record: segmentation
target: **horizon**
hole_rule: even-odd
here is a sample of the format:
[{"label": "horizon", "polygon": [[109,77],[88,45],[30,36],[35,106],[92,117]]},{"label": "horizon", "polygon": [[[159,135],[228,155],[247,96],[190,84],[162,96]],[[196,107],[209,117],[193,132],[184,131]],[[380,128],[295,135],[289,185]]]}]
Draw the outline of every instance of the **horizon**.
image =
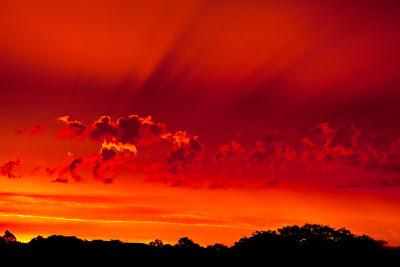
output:
[{"label": "horizon", "polygon": [[157,238],[147,241],[124,240],[116,239],[88,239],[82,238],[78,236],[73,235],[69,235],[51,234],[47,236],[37,235],[27,240],[21,239],[16,236],[10,231],[8,229],[4,231],[5,233],[3,237],[0,236],[2,239],[8,233],[15,237],[16,242],[28,244],[30,242],[38,238],[42,238],[47,239],[51,237],[63,237],[70,238],[68,237],[76,238],[81,240],[90,242],[95,241],[116,241],[124,243],[135,244],[141,244],[152,245],[150,244],[157,241],[161,241],[163,245],[177,245],[182,238],[187,238],[197,244],[204,248],[215,245],[222,245],[228,247],[234,247],[241,239],[246,238],[250,238],[258,234],[268,232],[272,232],[278,234],[280,230],[289,227],[298,227],[300,228],[310,226],[316,226],[329,227],[336,231],[344,229],[349,231],[355,237],[361,237],[365,236],[371,238],[377,242],[382,242],[383,247],[396,249],[400,247],[400,246],[392,246],[384,240],[377,240],[365,234],[358,234],[344,227],[336,228],[325,225],[319,224],[307,223],[303,225],[287,225],[274,229],[260,229],[239,238],[233,243],[215,242],[207,244],[204,244],[197,242],[188,236],[180,236],[176,241],[170,242]]},{"label": "horizon", "polygon": [[393,0],[375,1],[259,1],[145,0],[92,1],[4,0],[0,2],[0,88],[2,103],[0,107],[0,230],[8,229],[23,239],[39,235],[59,234],[77,236],[87,239],[117,239],[143,242],[158,239],[172,242],[185,235],[202,244],[211,244],[220,240],[230,243],[259,229],[275,229],[287,225],[313,223],[346,228],[357,234],[366,234],[391,246],[400,246],[400,78],[398,64],[400,60],[400,4]]}]

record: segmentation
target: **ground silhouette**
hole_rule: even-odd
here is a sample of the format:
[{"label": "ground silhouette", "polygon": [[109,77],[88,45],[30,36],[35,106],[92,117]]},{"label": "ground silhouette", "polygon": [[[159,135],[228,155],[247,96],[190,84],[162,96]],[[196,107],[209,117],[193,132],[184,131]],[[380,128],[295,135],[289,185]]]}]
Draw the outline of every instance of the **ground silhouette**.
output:
[{"label": "ground silhouette", "polygon": [[86,264],[92,266],[100,265],[119,266],[237,266],[300,266],[304,265],[323,266],[369,266],[373,263],[377,266],[400,266],[400,249],[386,246],[385,242],[375,240],[365,235],[355,235],[345,229],[335,229],[325,225],[307,224],[303,226],[287,226],[274,231],[258,231],[248,237],[243,237],[231,247],[220,244],[203,247],[186,237],[180,238],[175,245],[165,244],[158,238],[148,244],[123,242],[116,240],[106,241],[98,240],[88,241],[74,237],[55,235],[46,238],[39,236],[26,243],[18,242],[14,235],[8,231],[0,239],[0,258],[2,263],[40,265],[81,265]]}]

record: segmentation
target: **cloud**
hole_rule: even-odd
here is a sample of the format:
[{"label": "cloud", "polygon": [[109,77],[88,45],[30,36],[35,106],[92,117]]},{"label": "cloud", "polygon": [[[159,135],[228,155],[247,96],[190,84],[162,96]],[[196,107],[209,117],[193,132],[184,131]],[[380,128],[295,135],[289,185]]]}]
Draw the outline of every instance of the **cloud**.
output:
[{"label": "cloud", "polygon": [[[99,153],[97,154],[89,154],[84,156],[78,157],[73,156],[75,155],[69,155],[66,163],[63,163],[58,166],[45,168],[46,173],[51,177],[56,177],[51,180],[51,182],[56,183],[69,183],[71,179],[76,182],[80,182],[84,179],[79,173],[78,169],[90,169],[94,178],[103,181],[109,179],[109,177],[105,177],[106,173],[108,174],[111,170],[111,166],[114,165],[118,168],[120,166],[118,162],[111,158],[103,159],[103,154]],[[109,150],[115,153],[118,153],[113,150]],[[109,164],[104,164],[107,162]]]},{"label": "cloud", "polygon": [[[155,122],[151,116],[143,117],[136,115],[127,115],[114,120],[109,116],[102,116],[97,119],[87,127],[77,120],[72,120],[70,116],[64,116],[57,119],[65,125],[61,132],[61,136],[66,137],[71,137],[88,138],[96,142],[102,142],[100,152],[101,158],[93,168],[94,177],[103,177],[99,173],[113,168],[112,164],[116,165],[120,164],[122,158],[136,157],[138,152],[138,146],[146,146],[168,142],[173,147],[166,157],[166,161],[170,166],[170,171],[177,172],[183,170],[187,170],[191,162],[201,157],[204,147],[200,142],[198,136],[191,136],[185,131],[179,131],[172,133],[167,131],[166,127],[163,123]],[[117,155],[123,156],[116,160]],[[103,167],[108,164],[108,167]]]},{"label": "cloud", "polygon": [[344,123],[334,127],[325,122],[316,126],[315,128],[308,131],[303,135],[301,140],[302,146],[300,148],[295,149],[298,155],[305,159],[311,160],[315,162],[324,162],[340,160],[355,164],[359,163],[361,154],[366,150],[366,144],[362,144],[359,140],[363,132],[350,123]]},{"label": "cloud", "polygon": [[83,178],[78,172],[79,167],[83,165],[86,161],[88,157],[75,157],[75,155],[68,151],[68,155],[65,161],[57,166],[51,167],[36,166],[35,169],[39,170],[44,169],[46,174],[51,177],[57,177],[50,182],[63,183],[68,183],[70,178],[76,182],[80,182]]},{"label": "cloud", "polygon": [[95,160],[94,164],[92,168],[92,173],[95,179],[100,180],[105,183],[109,184],[113,183],[115,177],[117,176],[120,169],[127,168],[134,169],[134,164],[132,161],[135,159],[137,152],[136,146],[131,144],[115,143],[104,141],[99,154],[101,158]]},{"label": "cloud", "polygon": [[65,126],[59,133],[59,137],[64,138],[79,137],[83,135],[86,129],[86,125],[85,127],[80,121],[74,120],[69,116],[64,116],[57,118],[57,121],[61,123]]},{"label": "cloud", "polygon": [[81,176],[76,173],[77,168],[81,165],[83,161],[82,158],[79,158],[75,159],[69,164],[68,169],[73,179],[74,177],[75,181],[79,181],[83,178]]},{"label": "cloud", "polygon": [[80,182],[83,178],[79,173],[79,169],[86,170],[90,170],[94,178],[105,183],[112,183],[113,179],[123,170],[133,170],[135,165],[133,162],[137,154],[136,146],[129,144],[115,143],[104,141],[99,152],[86,154],[78,157],[73,154],[74,153],[69,152],[65,161],[57,166],[51,167],[36,166],[35,169],[41,169],[45,170],[46,174],[52,177],[56,177],[56,179],[51,180],[51,182],[68,183],[71,178],[76,182]]},{"label": "cloud", "polygon": [[187,170],[189,163],[195,160],[200,159],[203,154],[204,150],[204,146],[200,142],[198,136],[190,136],[184,131],[178,131],[173,134],[167,134],[162,137],[167,140],[168,140],[173,144],[173,148],[169,155],[166,159],[171,166],[170,170],[175,173],[181,170]]},{"label": "cloud", "polygon": [[95,162],[95,163],[92,170],[93,176],[97,179],[105,183],[105,184],[109,184],[113,183],[115,176],[113,177],[107,176],[107,174],[110,170],[111,169],[110,165],[105,164],[101,164],[100,160],[99,162]]},{"label": "cloud", "polygon": [[61,132],[63,137],[88,137],[95,141],[111,141],[116,143],[129,144],[137,144],[141,141],[148,141],[152,139],[159,139],[165,127],[163,124],[154,122],[150,116],[146,117],[141,117],[137,115],[129,115],[127,116],[118,118],[116,121],[112,120],[110,116],[101,116],[88,127],[84,126],[80,121],[72,120],[70,116],[59,117],[58,120],[64,124],[65,128],[63,128]]},{"label": "cloud", "polygon": [[117,131],[116,127],[109,116],[102,116],[94,122],[89,130],[89,135],[92,139],[97,140],[101,140],[101,141],[115,137],[117,135]]},{"label": "cloud", "polygon": [[370,160],[368,162],[367,167],[373,170],[381,170],[388,174],[392,173],[396,173],[400,175],[400,138],[390,143],[389,149],[386,151],[381,151],[377,150],[369,151],[369,155],[368,155]]},{"label": "cloud", "polygon": [[46,126],[44,122],[38,124],[33,127],[28,127],[16,128],[15,131],[17,134],[24,135],[38,135],[44,133],[46,129]]},{"label": "cloud", "polygon": [[357,188],[358,189],[364,189],[362,188],[368,189],[383,188],[387,188],[400,187],[400,176],[396,176],[392,177],[372,177],[374,178],[368,177],[369,178],[362,180],[364,181],[360,181],[349,183],[345,183],[337,185],[338,188],[351,189]]},{"label": "cloud", "polygon": [[134,156],[138,155],[137,154],[137,150],[136,146],[132,144],[122,143],[116,143],[104,141],[102,144],[102,147],[100,152],[103,156],[103,160],[107,160],[113,158],[116,154],[117,156],[117,152],[127,154]]},{"label": "cloud", "polygon": [[237,182],[240,178],[243,184],[250,180],[254,184],[263,180],[269,185],[279,185],[283,181],[296,178],[316,184],[333,184],[344,187],[348,186],[367,187],[383,187],[398,186],[400,174],[400,139],[393,142],[389,139],[361,129],[350,123],[334,125],[325,122],[313,127],[296,132],[279,130],[268,131],[252,146],[245,147],[235,140],[221,146],[215,154],[219,176],[226,176],[226,179],[219,182]]},{"label": "cloud", "polygon": [[165,127],[165,126],[159,123],[155,123],[150,116],[146,117],[140,117],[136,115],[129,115],[131,116],[123,117],[119,118],[116,123],[118,131],[118,136],[117,140],[123,143],[129,143],[134,144],[138,143],[140,138],[153,137],[158,137],[161,135],[162,131]]},{"label": "cloud", "polygon": [[50,181],[53,183],[61,183],[65,184],[69,182],[70,181],[66,178],[57,178],[57,179]]},{"label": "cloud", "polygon": [[242,158],[245,156],[246,150],[237,140],[231,140],[228,144],[222,145],[218,150],[215,156],[216,159],[218,163],[222,163],[232,159],[238,158]]},{"label": "cloud", "polygon": [[110,160],[110,159],[114,158],[117,154],[117,153],[114,149],[110,148],[112,149],[106,147],[102,147],[101,152],[103,162],[104,161]]},{"label": "cloud", "polygon": [[266,133],[263,139],[256,142],[256,147],[250,154],[250,161],[251,161],[256,164],[261,164],[266,161],[271,160],[269,161],[276,160],[281,157],[281,144],[278,142],[280,141],[282,137],[278,135],[278,134],[275,130],[274,132]]},{"label": "cloud", "polygon": [[327,140],[326,146],[329,147],[342,147],[346,149],[352,149],[355,145],[356,144],[358,135],[360,134],[358,129],[353,125],[349,123],[345,123],[345,124],[339,126],[332,131],[332,130],[328,133],[329,137]]},{"label": "cloud", "polygon": [[[237,140],[232,140],[227,143],[219,147],[219,148],[215,154],[213,163],[217,164],[216,165],[216,175],[222,177],[229,177],[230,180],[235,179],[241,179],[241,177],[247,177],[251,176],[249,157],[249,153],[251,149],[246,148]],[[213,182],[208,187],[214,189],[231,187],[231,181],[219,181]]]},{"label": "cloud", "polygon": [[[81,161],[72,161],[61,171],[55,172],[64,179],[67,173],[77,182],[81,179],[76,169],[84,165],[89,168],[94,178],[105,183],[111,183],[123,171],[142,171],[150,177],[148,181],[158,181],[173,186],[205,186],[211,188],[220,188],[245,185],[246,181],[263,186],[280,186],[284,177],[297,177],[297,179],[310,179],[314,183],[331,183],[339,185],[371,183],[375,186],[385,186],[394,185],[400,171],[400,141],[390,143],[390,139],[386,139],[367,132],[348,122],[336,125],[326,122],[319,123],[314,127],[307,128],[296,131],[286,130],[268,130],[251,146],[244,146],[237,140],[232,140],[218,148],[214,153],[206,154],[204,144],[200,143],[200,138],[185,131],[170,132],[164,124],[155,121],[149,116],[128,115],[114,120],[109,116],[101,116],[87,126],[67,116],[59,119],[77,137],[102,143],[97,154],[83,155]],[[386,180],[367,181],[366,176],[382,177],[385,173]],[[213,181],[212,176],[221,176],[223,180]],[[152,147],[151,157],[146,151],[147,146]],[[165,151],[154,147],[171,147]],[[192,176],[197,176],[195,183]],[[324,181],[321,177],[326,177]]]},{"label": "cloud", "polygon": [[19,178],[22,176],[17,176],[14,172],[15,167],[19,166],[20,165],[20,161],[18,158],[16,161],[12,160],[7,162],[0,167],[0,174],[9,178]]},{"label": "cloud", "polygon": [[344,124],[337,127],[329,134],[324,147],[326,152],[325,159],[328,160],[336,158],[339,158],[351,160],[356,160],[359,152],[356,147],[358,139],[360,132],[355,126],[349,123]]},{"label": "cloud", "polygon": [[88,135],[94,140],[107,141],[111,141],[115,143],[128,144],[136,145],[142,142],[146,143],[151,141],[156,142],[160,140],[162,134],[165,129],[165,125],[153,121],[151,116],[145,117],[141,117],[137,115],[130,115],[125,117],[121,117],[114,122],[109,116],[102,116],[91,125]]}]

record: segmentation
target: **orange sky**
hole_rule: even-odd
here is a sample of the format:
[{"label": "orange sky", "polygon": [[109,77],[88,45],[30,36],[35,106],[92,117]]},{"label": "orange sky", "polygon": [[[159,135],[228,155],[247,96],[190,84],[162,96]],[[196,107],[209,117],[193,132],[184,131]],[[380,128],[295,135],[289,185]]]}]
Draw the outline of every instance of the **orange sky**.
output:
[{"label": "orange sky", "polygon": [[36,235],[65,234],[91,239],[100,238],[147,242],[156,238],[172,243],[182,236],[188,236],[203,244],[218,242],[229,244],[254,231],[291,224],[319,223],[343,227],[400,245],[399,179],[400,175],[399,79],[397,63],[400,59],[399,10],[397,1],[306,1],[177,1],[5,1],[0,2],[0,89],[2,96],[0,117],[0,230],[10,229],[20,240],[26,241]]},{"label": "orange sky", "polygon": [[[101,184],[91,182],[67,185],[49,185],[44,181],[34,183],[20,180],[12,187],[8,185],[10,192],[1,192],[1,210],[0,216],[2,230],[11,228],[24,242],[39,234],[46,236],[52,234],[76,235],[88,239],[98,238],[148,242],[155,238],[160,238],[164,241],[174,243],[180,236],[189,236],[203,244],[211,244],[222,241],[226,244],[231,244],[242,236],[251,234],[255,229],[271,229],[290,224],[298,224],[318,222],[336,227],[347,227],[357,233],[369,233],[374,237],[387,240],[393,239],[391,244],[397,244],[399,228],[398,198],[391,190],[387,190],[387,195],[383,197],[369,191],[340,192],[328,190],[310,191],[305,188],[246,190],[200,190],[180,188],[174,188],[121,181],[107,187]],[[28,193],[20,192],[22,187],[29,188]]]}]

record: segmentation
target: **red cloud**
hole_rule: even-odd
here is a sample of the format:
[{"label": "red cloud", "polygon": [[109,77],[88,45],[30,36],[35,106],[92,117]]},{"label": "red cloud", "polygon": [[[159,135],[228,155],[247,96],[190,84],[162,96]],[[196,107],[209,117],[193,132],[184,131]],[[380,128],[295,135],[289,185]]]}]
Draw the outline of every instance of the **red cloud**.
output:
[{"label": "red cloud", "polygon": [[38,135],[44,133],[46,129],[46,126],[44,122],[38,124],[33,127],[28,127],[16,128],[15,131],[17,134],[21,134]]},{"label": "red cloud", "polygon": [[[400,173],[400,141],[393,142],[391,146],[382,146],[383,139],[361,130],[348,122],[334,127],[325,122],[312,129],[303,131],[296,134],[286,131],[268,131],[261,140],[257,141],[255,147],[245,148],[236,141],[232,141],[226,145],[221,146],[215,156],[222,175],[227,175],[232,178],[245,177],[268,181],[267,177],[281,177],[284,181],[285,177],[296,177],[304,179],[313,179],[318,176],[314,182],[325,184],[331,183],[341,187],[352,186],[363,187],[396,186],[400,185],[399,181]],[[322,182],[321,177],[326,177]]]},{"label": "red cloud", "polygon": [[92,139],[97,140],[101,140],[110,139],[116,136],[118,131],[117,130],[117,126],[112,122],[110,117],[108,116],[101,116],[99,119],[94,122],[89,130],[89,135]]},{"label": "red cloud", "polygon": [[202,155],[204,151],[204,146],[200,142],[198,136],[190,136],[184,131],[178,131],[173,134],[167,134],[163,136],[163,138],[170,141],[173,145],[173,149],[170,153],[168,157],[166,158],[167,162],[171,165],[171,171],[175,173],[181,170],[186,170],[190,162],[194,160],[198,160]]},{"label": "red cloud", "polygon": [[146,117],[141,117],[137,115],[130,115],[125,117],[121,117],[115,121],[112,120],[110,116],[101,116],[88,127],[84,126],[80,121],[73,120],[68,116],[58,118],[58,121],[62,122],[65,126],[61,131],[63,137],[85,137],[87,136],[96,141],[111,141],[116,143],[131,144],[137,144],[141,141],[145,142],[154,139],[158,140],[165,129],[163,124],[154,122],[150,116]]},{"label": "red cloud", "polygon": [[56,180],[52,180],[52,182],[63,183],[68,183],[69,181],[68,177],[72,178],[74,181],[78,182],[82,180],[82,176],[78,174],[78,168],[83,164],[85,159],[83,158],[75,158],[71,160],[69,158],[69,163],[58,166],[53,168],[49,168],[49,167],[45,169],[48,175],[53,176],[57,176]]},{"label": "red cloud", "polygon": [[7,162],[0,167],[0,174],[9,178],[20,178],[20,176],[17,176],[14,172],[15,167],[19,166],[20,165],[20,161],[19,159],[14,161],[12,160]]},{"label": "red cloud", "polygon": [[97,179],[102,181],[107,184],[111,184],[113,182],[114,178],[115,177],[106,176],[106,173],[109,172],[110,168],[111,168],[110,165],[106,164],[101,164],[99,161],[95,163],[93,169],[93,176]]},{"label": "red cloud", "polygon": [[57,120],[65,125],[65,126],[59,133],[59,137],[63,138],[70,137],[79,137],[83,135],[86,129],[86,125],[85,127],[81,122],[76,120],[72,120],[70,116],[64,116],[57,118]]},{"label": "red cloud", "polygon": [[[178,131],[174,133],[169,133],[164,124],[153,121],[152,117],[141,117],[137,115],[130,115],[125,117],[121,117],[115,121],[109,116],[101,116],[87,127],[77,120],[73,120],[68,116],[60,117],[58,120],[63,123],[65,127],[61,131],[63,137],[76,137],[83,138],[88,137],[92,140],[102,142],[102,146],[100,150],[101,159],[94,164],[92,174],[98,179],[105,180],[101,173],[108,173],[112,170],[114,165],[118,165],[121,161],[126,162],[126,159],[135,157],[137,153],[137,146],[143,146],[160,143],[167,141],[172,145],[172,149],[166,158],[167,163],[170,165],[170,170],[175,173],[182,170],[187,170],[190,162],[200,158],[204,149],[197,136],[190,136],[184,131]],[[117,159],[116,155],[122,155]],[[113,178],[107,178],[109,182]]]},{"label": "red cloud", "polygon": [[[245,179],[252,179],[251,183],[266,186],[275,186],[281,184],[281,180],[293,176],[299,179],[318,179],[314,177],[327,177],[322,184],[331,183],[341,187],[352,186],[398,186],[396,180],[400,173],[400,140],[390,145],[385,145],[388,141],[361,130],[349,122],[334,126],[324,121],[313,128],[296,132],[275,130],[266,132],[252,147],[245,147],[235,140],[221,146],[214,154],[214,158],[206,157],[205,149],[198,136],[189,135],[186,131],[169,132],[164,124],[153,121],[151,117],[141,117],[137,115],[131,115],[114,120],[108,116],[102,116],[86,127],[79,122],[66,117],[62,120],[67,128],[72,128],[75,137],[81,137],[102,143],[99,153],[84,156],[81,164],[90,168],[94,178],[111,184],[123,169],[143,171],[149,176],[151,181],[159,181],[172,186],[188,186],[192,187],[205,186],[211,188],[222,188],[234,186],[245,186]],[[146,161],[136,160],[148,144],[161,145],[166,142],[172,147],[165,157],[165,163],[151,158]],[[60,178],[67,173],[77,181],[79,176],[74,170],[72,162],[65,169]],[[220,177],[218,181],[213,180],[214,175]],[[196,181],[191,178],[197,176]]]},{"label": "red cloud", "polygon": [[72,177],[73,178],[77,181],[79,181],[83,178],[79,175],[78,175],[76,171],[79,166],[80,165],[81,165],[83,161],[82,158],[78,158],[76,159],[75,159],[70,163],[68,167],[68,171],[69,171]]},{"label": "red cloud", "polygon": [[146,117],[141,117],[137,115],[130,115],[125,117],[121,117],[113,122],[109,116],[102,116],[91,125],[88,135],[95,140],[110,140],[117,143],[128,144],[137,144],[140,142],[145,142],[151,140],[159,140],[161,135],[165,128],[163,124],[154,122],[150,116]]},{"label": "red cloud", "polygon": [[215,156],[216,159],[218,163],[221,163],[230,160],[230,159],[241,158],[244,156],[246,151],[244,147],[236,140],[231,140],[228,144],[224,145],[221,146]]},{"label": "red cloud", "polygon": [[58,178],[56,179],[51,181],[51,182],[56,183],[64,183],[65,184],[69,182],[69,180],[65,178]]}]

